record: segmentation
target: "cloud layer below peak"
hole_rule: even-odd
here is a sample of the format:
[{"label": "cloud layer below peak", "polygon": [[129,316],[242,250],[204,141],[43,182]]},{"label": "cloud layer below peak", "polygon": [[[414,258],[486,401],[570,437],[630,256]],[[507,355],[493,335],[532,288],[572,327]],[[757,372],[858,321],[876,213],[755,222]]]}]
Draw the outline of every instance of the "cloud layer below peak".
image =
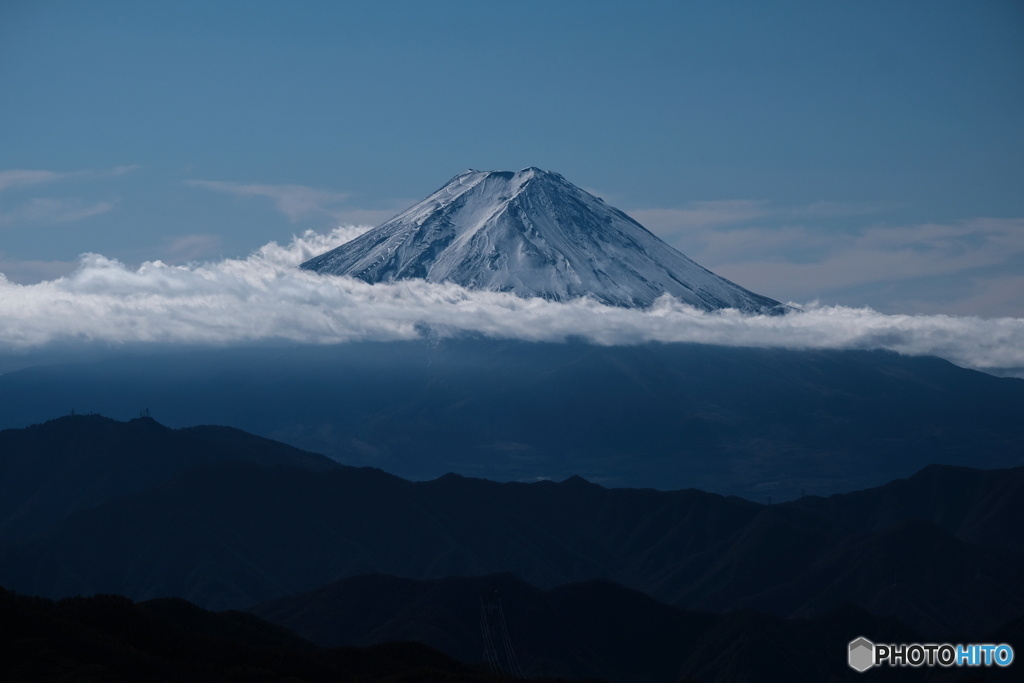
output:
[{"label": "cloud layer below peak", "polygon": [[0,277],[0,350],[30,349],[65,342],[208,344],[231,345],[270,339],[319,344],[350,341],[415,339],[428,332],[442,336],[469,334],[535,341],[560,341],[574,336],[600,344],[632,344],[653,341],[805,349],[886,349],[913,355],[937,355],[962,366],[977,368],[1024,368],[1024,320],[1016,318],[988,319],[939,315],[884,315],[871,309],[807,304],[802,312],[779,317],[749,316],[730,310],[707,314],[665,296],[649,310],[611,308],[586,299],[560,303],[413,280],[373,286],[354,279],[319,275],[297,268],[304,260],[349,240],[369,228],[349,226],[322,235],[309,231],[283,247],[272,241],[247,258],[180,266],[148,261],[136,270],[97,254],[84,254],[77,270],[68,276],[31,285],[17,285]]}]

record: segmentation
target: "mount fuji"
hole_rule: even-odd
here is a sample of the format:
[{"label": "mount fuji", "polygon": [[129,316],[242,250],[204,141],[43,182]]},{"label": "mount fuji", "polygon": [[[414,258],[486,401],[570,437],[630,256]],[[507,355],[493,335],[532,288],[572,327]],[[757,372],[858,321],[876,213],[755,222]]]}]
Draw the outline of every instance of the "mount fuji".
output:
[{"label": "mount fuji", "polygon": [[707,311],[732,308],[751,313],[780,314],[788,309],[779,302],[749,291],[705,269],[651,233],[628,215],[565,180],[560,174],[529,167],[517,172],[469,170],[459,175],[424,200],[362,236],[302,264],[303,268],[323,274],[351,276],[373,283],[415,278],[562,302],[587,296],[607,305],[637,308],[647,307],[666,292],[682,302]]}]

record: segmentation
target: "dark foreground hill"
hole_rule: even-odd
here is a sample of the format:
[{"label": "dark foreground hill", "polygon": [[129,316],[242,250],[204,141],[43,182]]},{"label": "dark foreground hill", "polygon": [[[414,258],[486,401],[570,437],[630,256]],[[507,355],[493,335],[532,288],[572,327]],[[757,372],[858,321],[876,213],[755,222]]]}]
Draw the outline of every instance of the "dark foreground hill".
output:
[{"label": "dark foreground hill", "polygon": [[[916,634],[895,620],[873,617],[854,608],[841,609],[808,621],[789,621],[748,611],[719,615],[690,612],[662,604],[641,593],[602,580],[570,584],[543,591],[507,574],[472,578],[453,578],[419,581],[377,575],[350,578],[304,594],[279,599],[253,608],[252,613],[284,626],[323,646],[375,644],[392,640],[418,640],[465,661],[481,660],[484,644],[481,622],[481,604],[501,605],[514,654],[526,675],[553,675],[576,678],[596,677],[640,683],[671,683],[685,677],[704,682],[742,680],[775,681],[802,680],[854,680],[855,673],[846,666],[845,647],[859,633],[871,633],[880,642],[915,640]],[[759,639],[785,645],[773,657],[760,662]],[[727,642],[737,630],[744,636]],[[499,658],[505,655],[499,644]]]},{"label": "dark foreground hill", "polygon": [[187,470],[227,462],[242,462],[268,466],[291,466],[320,471],[339,467],[335,462],[325,457],[227,427],[201,426],[172,430],[147,417],[121,422],[97,415],[71,415],[27,428],[0,430],[0,537],[26,537],[43,530],[72,512],[94,506],[106,500],[134,493],[163,482]]},{"label": "dark foreground hill", "polygon": [[[656,603],[645,596],[602,581],[539,591],[509,575],[415,583],[387,577],[361,577],[275,603],[276,614],[324,637],[323,624],[339,626],[320,641],[360,640],[368,646],[318,646],[281,627],[245,612],[209,612],[178,598],[135,603],[116,594],[52,601],[18,595],[0,588],[0,674],[11,683],[219,682],[422,682],[493,683],[510,678],[495,676],[481,661],[480,598],[504,603],[511,641],[531,680],[553,680],[552,673],[594,680],[593,672],[609,671],[611,681],[644,683],[731,683],[738,680],[766,683],[859,681],[863,677],[846,666],[846,647],[852,634],[870,633],[879,642],[914,642],[918,636],[897,621],[881,619],[848,607],[814,619],[787,621],[748,611],[719,616],[688,613]],[[1015,670],[880,669],[867,673],[873,680],[923,682],[1011,681]],[[464,652],[470,664],[460,662],[429,644],[440,640],[443,649]],[[1015,624],[1002,630],[1020,631]]]},{"label": "dark foreground hill", "polygon": [[321,347],[126,353],[95,362],[31,367],[0,376],[0,426],[21,427],[74,409],[127,418],[148,406],[167,425],[225,424],[329,456],[347,464],[374,466],[410,479],[430,479],[449,472],[501,481],[577,475],[607,485],[676,489],[694,487],[766,502],[866,488],[907,476],[932,463],[994,468],[1024,465],[1024,380],[992,377],[933,358],[861,351],[796,351],[673,344],[603,347],[580,343],[553,344],[467,339],[430,342],[358,343]]},{"label": "dark foreground hill", "polygon": [[498,680],[419,643],[388,643],[366,648],[320,649],[288,631],[245,613],[211,613],[182,600],[167,599],[135,604],[126,598],[112,595],[68,599],[59,602],[20,596],[0,588],[0,670],[5,682],[126,683],[130,681],[164,681],[169,683],[306,681],[311,682],[363,681],[482,682]]},{"label": "dark foreground hill", "polygon": [[575,477],[560,483],[498,483],[450,475],[429,482],[410,482],[374,469],[341,467],[324,470],[229,463],[186,472],[156,487],[71,513],[48,531],[27,541],[0,543],[0,583],[22,592],[53,597],[100,592],[125,594],[136,600],[175,595],[215,609],[242,607],[360,574],[382,573],[418,579],[510,572],[542,588],[594,578],[610,579],[680,607],[717,612],[751,607],[780,616],[815,616],[846,603],[904,621],[927,637],[979,634],[1024,614],[1024,561],[1019,528],[1024,468],[990,472],[939,466],[875,490],[768,506],[693,490],[607,489]]},{"label": "dark foreground hill", "polygon": [[[470,578],[451,578],[423,581],[376,575],[349,578],[303,594],[283,598],[251,608],[252,613],[282,625],[322,646],[367,645],[394,640],[417,640],[464,661],[478,661],[484,648],[481,607],[500,603],[515,658],[527,675],[554,675],[577,678],[596,677],[639,683],[672,683],[683,678],[709,683],[740,681],[858,681],[862,675],[848,668],[845,655],[848,642],[863,635],[877,642],[921,642],[920,636],[895,619],[877,617],[850,606],[842,606],[812,618],[787,620],[748,610],[716,615],[686,611],[657,602],[646,595],[603,580],[564,585],[543,591],[507,574]],[[935,670],[893,670],[881,668],[866,674],[877,680],[932,681],[943,674]],[[977,673],[960,672],[946,680],[967,680]]]}]

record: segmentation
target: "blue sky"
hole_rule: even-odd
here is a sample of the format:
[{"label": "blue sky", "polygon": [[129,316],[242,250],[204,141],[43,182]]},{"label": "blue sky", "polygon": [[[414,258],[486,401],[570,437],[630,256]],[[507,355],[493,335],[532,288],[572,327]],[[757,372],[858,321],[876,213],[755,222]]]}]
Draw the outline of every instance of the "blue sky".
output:
[{"label": "blue sky", "polygon": [[553,170],[620,207],[695,260],[749,288],[775,298],[872,307],[890,313],[942,313],[1024,317],[1024,4],[1017,2],[701,3],[519,2],[515,3],[121,2],[59,3],[6,1],[0,7],[0,271],[16,282],[35,282],[70,272],[82,252],[96,252],[132,265],[156,258],[172,263],[246,255],[267,242],[347,223],[377,224],[467,168],[512,169],[535,166]]}]

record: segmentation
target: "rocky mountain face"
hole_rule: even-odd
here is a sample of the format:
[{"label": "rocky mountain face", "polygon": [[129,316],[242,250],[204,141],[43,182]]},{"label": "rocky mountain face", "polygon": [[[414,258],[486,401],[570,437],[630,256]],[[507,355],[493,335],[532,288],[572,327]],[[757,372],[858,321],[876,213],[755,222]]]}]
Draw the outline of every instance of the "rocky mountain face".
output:
[{"label": "rocky mountain face", "polygon": [[373,283],[415,278],[556,301],[590,297],[610,306],[647,307],[664,294],[706,311],[733,307],[749,313],[781,313],[786,310],[779,302],[751,292],[701,267],[619,210],[565,180],[557,173],[530,168],[515,172],[485,172],[470,170],[455,177],[438,191],[396,217],[352,241],[303,263],[303,268],[325,274],[351,276]]}]

